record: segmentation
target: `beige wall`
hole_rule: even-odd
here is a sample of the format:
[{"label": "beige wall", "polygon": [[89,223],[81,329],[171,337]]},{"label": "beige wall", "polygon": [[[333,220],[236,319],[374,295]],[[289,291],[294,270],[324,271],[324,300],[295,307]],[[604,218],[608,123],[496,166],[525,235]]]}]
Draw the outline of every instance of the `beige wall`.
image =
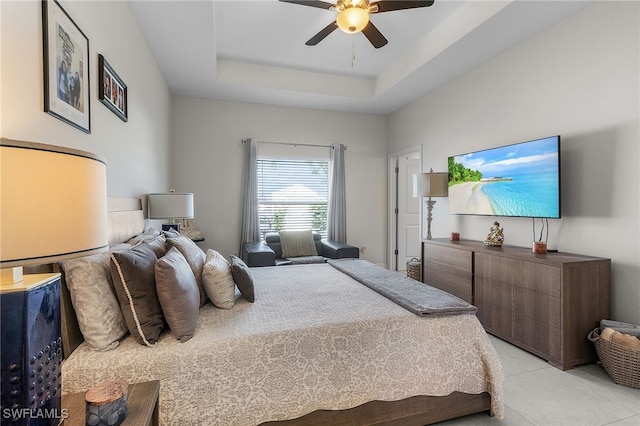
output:
[{"label": "beige wall", "polygon": [[[168,186],[170,129],[170,96],[166,83],[132,14],[127,1],[62,1],[61,5],[89,39],[91,134],[87,134],[44,112],[43,101],[42,10],[40,1],[31,0],[17,1],[1,0],[0,5],[1,24],[0,135],[4,137],[70,147],[98,154],[107,161],[107,175],[108,195],[129,197],[164,189]],[[128,86],[129,96],[129,121],[125,123],[98,101],[97,53],[105,57]]]},{"label": "beige wall", "polygon": [[238,251],[240,234],[243,151],[242,138],[253,138],[265,141],[295,142],[303,144],[321,144],[344,143],[348,148],[345,154],[347,205],[347,224],[348,242],[359,247],[368,247],[361,256],[375,263],[386,264],[386,190],[387,168],[386,162],[387,118],[383,116],[324,111],[233,102],[216,101],[174,96],[172,105],[173,131],[172,172],[176,190],[194,192],[196,205],[196,224],[207,240],[199,245],[204,248],[214,248],[227,256]]},{"label": "beige wall", "polygon": [[[640,323],[640,267],[639,150],[639,77],[640,27],[638,2],[596,2],[584,10],[457,79],[439,90],[390,116],[389,151],[395,151],[421,143],[424,149],[423,169],[446,170],[448,156],[486,148],[558,134],[562,135],[562,220],[550,220],[549,247],[564,251],[612,258],[612,311],[614,319]],[[432,229],[434,237],[447,237],[451,231],[458,231],[464,239],[484,240],[494,218],[448,215],[446,199],[436,204]],[[532,240],[531,219],[500,218],[507,244],[529,246]]]}]

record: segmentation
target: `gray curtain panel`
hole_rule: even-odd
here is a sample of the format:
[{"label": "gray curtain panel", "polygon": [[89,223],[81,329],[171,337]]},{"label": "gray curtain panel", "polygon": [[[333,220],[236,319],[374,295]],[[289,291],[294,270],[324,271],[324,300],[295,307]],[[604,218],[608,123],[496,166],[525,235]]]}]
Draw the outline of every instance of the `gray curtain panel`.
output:
[{"label": "gray curtain panel", "polygon": [[346,218],[346,201],[344,150],[347,148],[341,144],[331,144],[331,168],[330,181],[327,222],[327,239],[335,241],[345,243],[347,242]]},{"label": "gray curtain panel", "polygon": [[260,242],[259,212],[257,186],[257,141],[254,139],[246,139],[242,141],[245,146],[245,157],[243,177],[243,202],[242,219],[241,242],[239,253],[242,253],[242,245],[246,242]]}]

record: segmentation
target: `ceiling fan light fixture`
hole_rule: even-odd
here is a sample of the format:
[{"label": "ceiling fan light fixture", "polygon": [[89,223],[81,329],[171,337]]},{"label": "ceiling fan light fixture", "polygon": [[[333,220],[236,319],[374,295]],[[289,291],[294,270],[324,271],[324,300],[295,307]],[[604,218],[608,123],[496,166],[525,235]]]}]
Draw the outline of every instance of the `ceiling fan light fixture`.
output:
[{"label": "ceiling fan light fixture", "polygon": [[349,7],[339,12],[336,20],[338,27],[344,32],[350,34],[361,32],[366,27],[369,22],[369,15],[368,11],[359,7]]}]

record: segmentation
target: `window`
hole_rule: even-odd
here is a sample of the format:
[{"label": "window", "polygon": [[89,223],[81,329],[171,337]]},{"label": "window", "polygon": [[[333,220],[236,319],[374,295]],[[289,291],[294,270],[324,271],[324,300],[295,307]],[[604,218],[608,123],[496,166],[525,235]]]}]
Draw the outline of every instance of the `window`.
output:
[{"label": "window", "polygon": [[257,159],[258,197],[260,230],[263,239],[266,232],[277,232],[281,230],[303,230],[310,229],[326,238],[329,177],[329,160],[298,160],[276,159]]}]

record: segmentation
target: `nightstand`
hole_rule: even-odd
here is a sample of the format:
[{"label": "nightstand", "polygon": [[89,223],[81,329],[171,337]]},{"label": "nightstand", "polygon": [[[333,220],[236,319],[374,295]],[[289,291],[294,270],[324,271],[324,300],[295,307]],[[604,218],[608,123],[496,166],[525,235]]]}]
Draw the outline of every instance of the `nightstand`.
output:
[{"label": "nightstand", "polygon": [[[129,383],[128,390],[127,416],[121,426],[158,426],[159,422],[159,411],[158,404],[160,381],[154,381],[130,384]],[[68,415],[63,424],[65,426],[85,426],[85,411],[86,413],[85,396],[86,392],[80,392],[75,394],[63,395],[62,400],[63,413]]]},{"label": "nightstand", "polygon": [[60,409],[62,346],[60,331],[60,273],[24,275],[24,279],[16,283],[0,282],[0,318],[2,357],[1,404],[3,410],[1,420],[1,424],[15,420],[19,425],[34,424],[28,417],[50,412],[50,421],[42,420],[39,424],[55,425],[61,415]]}]

